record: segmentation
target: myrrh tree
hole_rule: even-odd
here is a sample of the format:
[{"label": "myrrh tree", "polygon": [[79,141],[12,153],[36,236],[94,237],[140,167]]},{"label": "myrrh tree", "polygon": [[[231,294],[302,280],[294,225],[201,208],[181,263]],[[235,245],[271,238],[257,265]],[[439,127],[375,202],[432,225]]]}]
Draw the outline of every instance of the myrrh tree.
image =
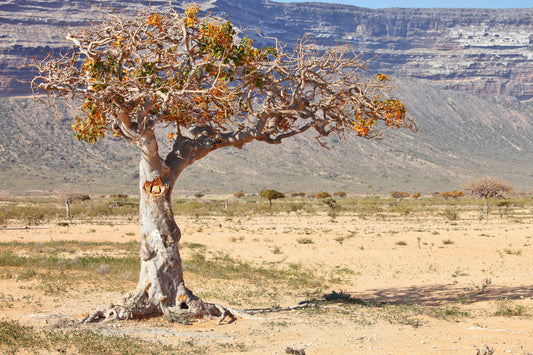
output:
[{"label": "myrrh tree", "polygon": [[[57,97],[79,103],[80,115],[74,119],[73,128],[78,139],[93,143],[110,133],[123,138],[140,149],[140,183],[141,267],[138,285],[122,302],[91,314],[86,320],[140,318],[160,314],[168,316],[217,317],[233,316],[227,308],[204,302],[185,287],[178,244],[181,235],[171,208],[171,194],[177,179],[184,169],[216,149],[227,147],[241,148],[244,144],[255,141],[277,144],[292,136],[314,130],[318,140],[331,134],[343,135],[350,134],[371,139],[378,139],[385,128],[404,128],[416,130],[401,101],[390,96],[391,87],[387,75],[362,75],[367,65],[346,46],[319,51],[307,38],[301,41],[290,51],[273,40],[273,47],[256,48],[244,32],[229,22],[209,15],[199,17],[199,5],[191,5],[182,13],[170,8],[162,13],[143,9],[131,18],[115,13],[107,14],[103,20],[67,37],[72,43],[72,51],[62,55],[50,55],[45,59],[34,63],[40,74],[31,81],[35,92],[45,91],[52,103]],[[171,151],[163,158],[158,151],[158,141],[154,132],[156,126],[172,126],[172,133],[163,138],[172,141]]]},{"label": "myrrh tree", "polygon": [[504,198],[512,192],[512,186],[507,183],[491,177],[484,177],[477,179],[473,180],[467,185],[462,188],[466,191],[465,192],[477,198],[483,199],[483,216],[488,220],[489,210],[488,199],[493,198]]}]

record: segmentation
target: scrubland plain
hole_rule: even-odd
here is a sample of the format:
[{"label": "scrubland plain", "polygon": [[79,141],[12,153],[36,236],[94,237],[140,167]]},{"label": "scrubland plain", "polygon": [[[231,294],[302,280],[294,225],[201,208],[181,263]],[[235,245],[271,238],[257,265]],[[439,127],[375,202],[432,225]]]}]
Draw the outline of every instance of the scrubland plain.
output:
[{"label": "scrubland plain", "polygon": [[237,198],[220,196],[184,197],[174,200],[175,217],[182,231],[181,249],[187,286],[206,301],[215,302],[237,309],[264,309],[270,311],[239,318],[234,322],[216,326],[216,320],[203,321],[154,318],[148,320],[79,324],[74,321],[98,307],[117,301],[136,286],[139,266],[138,253],[140,239],[137,214],[137,198],[117,195],[75,200],[70,209],[72,218],[66,220],[63,201],[55,197],[1,197],[0,205],[0,351],[8,353],[174,353],[181,354],[226,353],[281,354],[304,350],[306,354],[471,354],[487,352],[521,354],[533,353],[533,199],[529,196],[517,196],[501,201],[492,201],[489,219],[479,219],[482,202],[468,198],[449,200],[427,196],[397,200],[392,198],[353,196],[335,198],[335,203],[313,198],[286,198],[269,202],[254,196]]}]

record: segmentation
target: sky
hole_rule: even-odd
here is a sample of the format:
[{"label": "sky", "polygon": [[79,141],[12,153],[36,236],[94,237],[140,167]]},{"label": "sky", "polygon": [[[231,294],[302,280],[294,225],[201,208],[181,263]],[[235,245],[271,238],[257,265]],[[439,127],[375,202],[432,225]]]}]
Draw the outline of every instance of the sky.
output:
[{"label": "sky", "polygon": [[[449,0],[445,1],[439,0],[313,0],[317,2],[338,3],[362,7],[373,8],[404,7],[415,8],[533,8],[533,0]],[[280,2],[297,2],[292,0],[274,0]],[[301,0],[297,1],[302,2]]]}]

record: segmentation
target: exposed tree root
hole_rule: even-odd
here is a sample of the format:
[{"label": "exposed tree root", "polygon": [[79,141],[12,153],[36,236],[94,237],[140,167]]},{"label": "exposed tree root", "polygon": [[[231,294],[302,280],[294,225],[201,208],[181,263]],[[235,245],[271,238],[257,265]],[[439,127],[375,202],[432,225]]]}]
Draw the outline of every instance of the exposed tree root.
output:
[{"label": "exposed tree root", "polygon": [[314,302],[304,301],[292,306],[250,309],[239,310],[217,304],[204,302],[194,295],[190,293],[188,298],[177,307],[157,307],[152,304],[146,303],[141,305],[141,301],[145,301],[144,298],[139,296],[135,297],[129,296],[124,299],[122,305],[117,305],[111,304],[103,309],[99,309],[81,319],[79,323],[90,323],[104,321],[104,322],[117,320],[140,319],[163,315],[168,319],[172,321],[187,321],[195,319],[218,319],[217,325],[221,324],[229,317],[228,325],[240,317],[245,319],[262,320],[266,319],[253,315],[261,313],[270,313],[317,307],[324,308],[336,308],[336,306],[322,306]]},{"label": "exposed tree root", "polygon": [[230,323],[235,321],[236,317],[230,309],[217,304],[204,302],[185,287],[176,299],[180,302],[174,302],[170,305],[164,298],[158,304],[154,304],[149,298],[147,292],[142,292],[128,295],[118,305],[112,304],[103,308],[99,308],[94,312],[86,316],[79,321],[82,323],[91,323],[95,322],[134,319],[143,319],[155,316],[163,315],[170,320],[178,320],[183,319],[187,320],[198,319],[218,319],[218,325],[228,318]]},{"label": "exposed tree root", "polygon": [[99,308],[94,312],[82,318],[79,323],[91,323],[103,321],[106,322],[111,321],[133,319],[139,319],[148,318],[154,316],[163,315],[170,320],[214,319],[218,319],[217,326],[229,318],[228,324],[233,322],[237,319],[232,310],[220,305],[211,303],[207,303],[200,301],[202,306],[195,309],[166,309],[164,313],[160,311],[150,311],[150,309],[156,307],[150,307],[143,310],[137,308],[135,311],[127,306],[112,304],[103,308]]},{"label": "exposed tree root", "polygon": [[151,317],[164,315],[168,320],[181,322],[197,319],[218,319],[217,325],[221,324],[229,317],[227,324],[233,323],[238,317],[246,319],[262,320],[267,319],[278,319],[276,318],[262,318],[253,315],[261,313],[269,313],[291,311],[299,309],[319,307],[324,309],[339,308],[339,305],[327,306],[321,305],[317,302],[304,301],[292,306],[284,307],[256,308],[239,310],[213,303],[208,303],[203,301],[192,293],[189,289],[184,288],[184,292],[178,297],[181,302],[174,306],[170,306],[163,304],[157,306],[148,301],[147,293],[140,293],[135,296],[129,295],[123,300],[121,305],[112,304],[102,309],[97,309],[96,311],[80,320],[81,323],[91,323],[103,321],[123,320],[132,319],[142,319]]}]

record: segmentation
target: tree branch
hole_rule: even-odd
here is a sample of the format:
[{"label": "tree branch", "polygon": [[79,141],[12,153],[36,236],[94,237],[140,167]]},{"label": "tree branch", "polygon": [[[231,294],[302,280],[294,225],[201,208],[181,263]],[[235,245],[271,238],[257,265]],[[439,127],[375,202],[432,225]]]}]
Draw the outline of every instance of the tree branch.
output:
[{"label": "tree branch", "polygon": [[276,41],[274,48],[254,49],[252,40],[241,34],[241,30],[227,22],[210,16],[197,18],[197,8],[189,7],[182,16],[171,8],[163,14],[140,11],[134,18],[124,18],[112,12],[103,22],[66,37],[73,43],[73,53],[55,58],[51,55],[40,63],[35,63],[41,74],[32,81],[33,88],[42,89],[54,97],[79,97],[82,101],[80,108],[85,116],[76,121],[77,137],[93,142],[104,136],[105,130],[112,130],[135,144],[141,141],[146,131],[161,123],[175,127],[176,138],[187,136],[183,143],[194,148],[194,160],[220,147],[233,146],[240,147],[254,139],[274,144],[315,127],[319,139],[332,133],[351,134],[367,138],[379,138],[384,128],[405,128],[416,131],[416,127],[406,115],[402,102],[390,96],[389,77],[381,74],[360,78],[360,74],[368,66],[348,46],[336,47],[325,51],[317,48],[306,36],[290,52]]}]

